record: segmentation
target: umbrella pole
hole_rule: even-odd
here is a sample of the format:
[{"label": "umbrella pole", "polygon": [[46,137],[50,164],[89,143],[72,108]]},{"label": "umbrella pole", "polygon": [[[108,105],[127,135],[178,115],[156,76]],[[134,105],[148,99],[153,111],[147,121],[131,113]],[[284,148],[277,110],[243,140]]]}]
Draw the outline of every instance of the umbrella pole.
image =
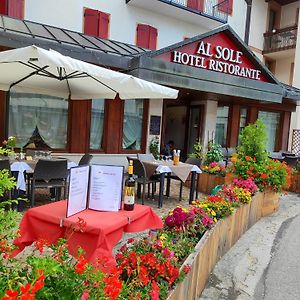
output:
[{"label": "umbrella pole", "polygon": [[5,134],[4,138],[7,140],[8,139],[9,131],[8,133],[9,129],[9,112],[10,96],[10,91],[9,89],[6,93],[5,110],[5,125],[4,136]]}]

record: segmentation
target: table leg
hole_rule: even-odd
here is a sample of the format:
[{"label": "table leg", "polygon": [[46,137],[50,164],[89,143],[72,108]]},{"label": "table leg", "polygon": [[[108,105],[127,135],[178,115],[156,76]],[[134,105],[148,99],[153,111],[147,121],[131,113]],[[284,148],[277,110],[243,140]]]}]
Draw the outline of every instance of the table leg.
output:
[{"label": "table leg", "polygon": [[164,183],[165,177],[165,173],[161,173],[160,176],[160,182],[159,195],[159,199],[158,208],[161,208],[163,204],[163,200],[164,194],[163,196],[164,188]]},{"label": "table leg", "polygon": [[189,200],[189,204],[192,204],[192,202],[194,199],[195,185],[195,181],[196,173],[197,172],[193,171],[191,173],[191,182],[190,191]]},{"label": "table leg", "polygon": [[167,173],[167,181],[166,192],[166,196],[169,197],[170,195],[170,191],[171,177],[171,173]]}]

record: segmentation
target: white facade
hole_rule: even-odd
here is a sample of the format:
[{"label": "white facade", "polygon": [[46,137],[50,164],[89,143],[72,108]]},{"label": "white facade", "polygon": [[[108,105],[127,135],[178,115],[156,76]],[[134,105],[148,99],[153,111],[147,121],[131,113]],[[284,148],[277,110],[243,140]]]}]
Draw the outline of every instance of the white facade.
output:
[{"label": "white facade", "polygon": [[[109,38],[115,40],[131,44],[135,44],[136,38],[136,27],[138,23],[142,23],[153,26],[158,29],[157,49],[162,48],[181,41],[186,37],[191,37],[209,31],[223,23],[215,22],[215,27],[211,26],[208,18],[200,16],[196,17],[204,19],[203,26],[199,26],[198,21],[194,22],[195,17],[193,13],[189,13],[193,18],[188,17],[184,20],[175,14],[171,16],[164,14],[164,10],[160,13],[130,5],[125,3],[125,0],[49,0],[25,0],[25,11],[24,18],[28,20],[63,28],[79,32],[83,32],[83,16],[84,8],[89,8],[101,11],[110,14],[110,27]],[[234,0],[233,14],[229,17],[228,22],[243,39],[245,28],[246,5],[244,0]],[[152,6],[157,5],[158,1],[154,0],[147,0],[152,2]]]}]

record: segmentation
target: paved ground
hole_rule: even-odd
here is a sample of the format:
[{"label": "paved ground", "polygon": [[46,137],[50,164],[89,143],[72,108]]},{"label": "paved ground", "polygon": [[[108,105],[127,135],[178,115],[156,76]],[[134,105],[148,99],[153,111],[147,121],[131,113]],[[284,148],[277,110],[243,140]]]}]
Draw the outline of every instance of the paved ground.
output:
[{"label": "paved ground", "polygon": [[300,299],[300,199],[298,194],[290,194],[285,196],[281,197],[279,211],[273,215],[263,218],[247,231],[235,245],[217,264],[210,277],[207,285],[200,298],[202,300],[229,299],[227,300],[239,299],[244,300],[253,299],[276,300],[292,300]]}]

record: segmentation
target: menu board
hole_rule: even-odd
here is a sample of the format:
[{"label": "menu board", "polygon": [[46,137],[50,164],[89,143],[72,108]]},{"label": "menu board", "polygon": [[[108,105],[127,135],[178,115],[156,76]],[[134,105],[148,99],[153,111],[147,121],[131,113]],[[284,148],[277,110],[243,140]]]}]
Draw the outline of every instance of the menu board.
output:
[{"label": "menu board", "polygon": [[83,166],[70,169],[69,192],[67,207],[67,218],[86,209],[87,207],[88,184],[89,182],[89,166]]},{"label": "menu board", "polygon": [[90,175],[89,200],[88,208],[92,209],[106,211],[118,211],[121,204],[123,184],[123,174],[124,166],[94,165],[92,165]]}]

